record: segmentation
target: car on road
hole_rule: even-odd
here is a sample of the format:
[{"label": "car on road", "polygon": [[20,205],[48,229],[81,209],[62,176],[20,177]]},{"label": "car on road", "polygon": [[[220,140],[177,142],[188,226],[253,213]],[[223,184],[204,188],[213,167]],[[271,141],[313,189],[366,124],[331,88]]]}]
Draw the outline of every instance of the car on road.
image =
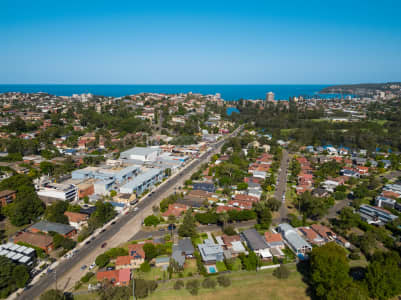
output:
[{"label": "car on road", "polygon": [[91,241],[89,240],[85,242],[85,246],[86,245],[90,244]]},{"label": "car on road", "polygon": [[110,224],[112,225],[116,224],[116,221],[114,221]]},{"label": "car on road", "polygon": [[159,228],[158,231],[165,231],[165,228]]},{"label": "car on road", "polygon": [[94,241],[95,239],[95,237],[93,237],[92,236],[91,241]]},{"label": "car on road", "polygon": [[94,263],[93,263],[89,266],[89,270],[93,270],[91,269],[95,268],[96,264]]},{"label": "car on road", "polygon": [[85,265],[81,266],[81,270],[85,270],[87,267],[88,266]]},{"label": "car on road", "polygon": [[51,273],[53,271],[50,267],[47,271],[47,273]]},{"label": "car on road", "polygon": [[105,248],[107,244],[106,242],[102,244],[101,247],[101,248]]},{"label": "car on road", "polygon": [[134,211],[138,211],[138,207],[136,207],[132,210]]},{"label": "car on road", "polygon": [[105,229],[103,229],[99,232],[102,233],[103,233],[107,230]]},{"label": "car on road", "polygon": [[129,213],[129,211],[125,212],[125,215],[128,215]]},{"label": "car on road", "polygon": [[174,230],[176,229],[176,225],[174,224],[169,224],[167,228],[169,229],[167,230],[171,230],[169,231]]}]

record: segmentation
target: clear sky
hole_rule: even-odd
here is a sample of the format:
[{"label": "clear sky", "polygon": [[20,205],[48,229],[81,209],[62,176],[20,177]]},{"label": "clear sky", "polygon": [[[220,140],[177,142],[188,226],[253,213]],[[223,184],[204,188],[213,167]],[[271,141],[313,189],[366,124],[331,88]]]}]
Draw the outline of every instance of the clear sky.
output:
[{"label": "clear sky", "polygon": [[66,83],[169,84],[281,84],[300,83],[317,84],[401,81],[401,0],[344,0],[327,1],[323,0],[227,1],[169,1],[71,0],[67,1],[23,0],[2,0],[0,4],[0,83]]}]

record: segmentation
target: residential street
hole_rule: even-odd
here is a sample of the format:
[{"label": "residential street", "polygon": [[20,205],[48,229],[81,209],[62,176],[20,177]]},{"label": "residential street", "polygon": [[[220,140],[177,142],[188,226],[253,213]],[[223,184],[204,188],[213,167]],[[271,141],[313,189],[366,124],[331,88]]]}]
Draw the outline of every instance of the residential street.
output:
[{"label": "residential street", "polygon": [[[147,197],[138,203],[138,212],[131,211],[117,219],[115,224],[108,227],[106,231],[98,235],[95,240],[86,245],[80,247],[77,254],[68,260],[62,259],[52,272],[45,275],[37,282],[27,288],[19,298],[29,300],[38,298],[45,290],[51,287],[55,288],[57,276],[57,288],[67,291],[72,289],[76,281],[86,274],[87,269],[81,270],[82,265],[88,266],[94,262],[97,256],[105,251],[109,248],[115,247],[127,241],[141,229],[141,224],[146,216],[152,213],[152,206],[159,204],[162,199],[173,193],[175,188],[183,185],[184,181],[190,178],[191,174],[202,164],[208,161],[212,155],[219,152],[221,147],[225,141],[225,138],[212,146],[212,150],[203,154],[196,160],[192,162],[185,168],[158,187],[152,195]],[[101,245],[107,241],[107,247],[101,249]],[[230,136],[237,134],[241,127],[234,132]]]},{"label": "residential street", "polygon": [[[150,231],[144,230],[142,230],[137,233],[131,238],[128,240],[139,240],[149,238],[159,238],[171,233],[170,231],[166,230],[162,231],[158,230],[148,230]],[[201,225],[197,227],[198,232],[202,233],[203,232],[213,231],[217,231],[222,229],[221,226],[213,224],[214,225]],[[234,223],[230,223],[229,225],[231,225],[235,228],[247,228],[252,227],[256,224],[256,220],[249,220],[251,221],[246,221]],[[174,231],[174,234],[178,233],[177,232],[178,226],[177,227]]]},{"label": "residential street", "polygon": [[280,171],[277,178],[278,182],[276,186],[274,197],[279,200],[283,202],[279,210],[279,217],[274,220],[274,224],[279,224],[287,219],[287,217],[288,211],[286,206],[285,199],[283,199],[283,195],[285,195],[286,188],[287,182],[287,173],[289,165],[289,157],[288,153],[286,149],[283,149],[282,156],[281,164],[280,167]]}]

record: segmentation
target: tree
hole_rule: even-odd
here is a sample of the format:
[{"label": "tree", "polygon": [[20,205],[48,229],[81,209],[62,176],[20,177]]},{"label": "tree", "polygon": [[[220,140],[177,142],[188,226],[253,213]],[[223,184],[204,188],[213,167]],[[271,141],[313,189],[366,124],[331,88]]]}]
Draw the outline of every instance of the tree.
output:
[{"label": "tree", "polygon": [[140,266],[140,271],[143,272],[150,272],[151,268],[151,267],[148,261],[143,262]]},{"label": "tree", "polygon": [[387,253],[381,252],[373,254],[372,261],[367,268],[365,279],[366,284],[368,288],[370,295],[373,298],[382,300],[391,298],[401,293],[401,288],[400,284],[401,280],[400,257],[397,252],[389,252]]},{"label": "tree", "polygon": [[278,211],[281,206],[281,201],[273,197],[273,198],[268,199],[267,201],[267,205],[270,209],[272,211]]},{"label": "tree", "polygon": [[147,216],[144,220],[144,222],[145,226],[149,227],[150,226],[156,226],[160,223],[160,219],[157,216],[153,215],[149,215],[151,216]]},{"label": "tree", "polygon": [[156,282],[152,280],[136,279],[135,280],[135,296],[139,298],[143,298],[147,297],[149,293],[153,292],[157,287],[158,286]]},{"label": "tree", "polygon": [[186,289],[192,294],[190,295],[197,295],[199,290],[200,284],[198,280],[196,279],[191,280],[187,281],[186,285]]},{"label": "tree", "polygon": [[344,207],[341,211],[339,217],[339,225],[341,229],[349,229],[353,227],[357,226],[360,219],[360,216],[354,213],[352,208],[350,207]]},{"label": "tree", "polygon": [[45,219],[51,222],[66,224],[70,224],[69,223],[68,217],[63,213],[67,210],[68,206],[68,202],[64,201],[57,201],[46,207],[44,215]]},{"label": "tree", "polygon": [[243,255],[245,254],[240,254],[240,258],[243,266],[247,271],[253,271],[257,269],[260,263],[260,259],[259,258],[254,251],[250,250],[248,256]]},{"label": "tree", "polygon": [[343,299],[343,294],[347,287],[353,282],[349,274],[349,267],[345,250],[335,243],[328,243],[323,246],[313,249],[310,255],[310,260],[311,282],[317,296],[323,299]]},{"label": "tree", "polygon": [[233,226],[229,225],[230,226],[225,226],[223,230],[223,231],[226,235],[233,236],[231,235],[236,235],[237,233],[234,228]]},{"label": "tree", "polygon": [[101,268],[105,267],[110,261],[110,259],[108,255],[104,253],[102,254],[101,254],[96,258],[95,262],[98,267]]},{"label": "tree", "polygon": [[180,280],[177,280],[174,285],[174,289],[177,290],[179,290],[184,287],[184,281]]},{"label": "tree", "polygon": [[158,252],[156,246],[154,244],[150,243],[146,243],[143,245],[143,249],[145,253],[145,257],[148,262],[157,256],[158,256]]},{"label": "tree", "polygon": [[183,237],[192,237],[196,236],[196,228],[195,221],[192,215],[192,211],[188,209],[184,216],[183,222],[179,228],[178,229],[178,234]]},{"label": "tree", "polygon": [[52,289],[45,292],[40,296],[40,300],[64,300],[64,296],[63,292],[58,290]]},{"label": "tree", "polygon": [[290,272],[286,266],[282,264],[280,264],[280,266],[273,271],[273,275],[280,279],[287,279],[289,277],[290,273]]},{"label": "tree", "polygon": [[218,282],[220,286],[225,287],[227,287],[231,285],[231,281],[230,278],[224,275],[220,275],[222,276],[217,277],[217,282]]},{"label": "tree", "polygon": [[270,226],[272,221],[272,217],[271,212],[266,203],[264,202],[258,202],[260,203],[256,203],[255,208],[258,218],[258,223],[261,229],[269,229]]},{"label": "tree", "polygon": [[211,278],[207,277],[207,279],[206,277],[202,283],[202,287],[204,288],[208,288],[213,289],[215,288],[217,284],[215,280]]}]

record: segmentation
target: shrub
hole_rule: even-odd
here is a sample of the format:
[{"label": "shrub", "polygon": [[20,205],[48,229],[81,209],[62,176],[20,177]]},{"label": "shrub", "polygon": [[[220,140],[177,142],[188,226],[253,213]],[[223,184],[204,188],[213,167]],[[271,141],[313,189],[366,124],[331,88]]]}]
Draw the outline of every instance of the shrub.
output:
[{"label": "shrub", "polygon": [[101,268],[105,267],[110,261],[110,259],[108,255],[104,253],[104,254],[99,255],[96,259],[95,261],[96,265],[100,267]]},{"label": "shrub", "polygon": [[140,271],[143,272],[149,272],[151,270],[151,266],[150,266],[149,262],[146,261],[140,265]]},{"label": "shrub", "polygon": [[236,235],[237,233],[234,228],[233,226],[229,225],[227,227],[226,225],[223,231],[226,235],[233,236],[231,235]]},{"label": "shrub", "polygon": [[175,290],[179,290],[184,287],[184,282],[181,280],[177,280],[174,285],[174,288]]},{"label": "shrub", "polygon": [[273,271],[273,275],[278,278],[281,279],[285,279],[289,277],[290,273],[290,272],[286,266],[281,264],[280,266]]},{"label": "shrub", "polygon": [[220,286],[225,287],[227,287],[231,285],[231,281],[229,277],[222,275],[224,276],[221,276],[217,277],[217,280]]},{"label": "shrub", "polygon": [[186,289],[192,294],[190,295],[197,295],[199,290],[200,284],[198,280],[196,279],[191,280],[187,281],[186,285]]},{"label": "shrub", "polygon": [[85,283],[89,282],[89,281],[94,275],[94,273],[90,272],[86,273],[81,279],[81,282]]},{"label": "shrub", "polygon": [[352,260],[359,260],[360,258],[360,257],[359,253],[355,252],[353,252],[349,254],[349,258]]},{"label": "shrub", "polygon": [[217,284],[215,280],[211,278],[207,277],[207,279],[206,277],[202,283],[202,287],[204,288],[208,288],[213,289],[215,288]]}]

